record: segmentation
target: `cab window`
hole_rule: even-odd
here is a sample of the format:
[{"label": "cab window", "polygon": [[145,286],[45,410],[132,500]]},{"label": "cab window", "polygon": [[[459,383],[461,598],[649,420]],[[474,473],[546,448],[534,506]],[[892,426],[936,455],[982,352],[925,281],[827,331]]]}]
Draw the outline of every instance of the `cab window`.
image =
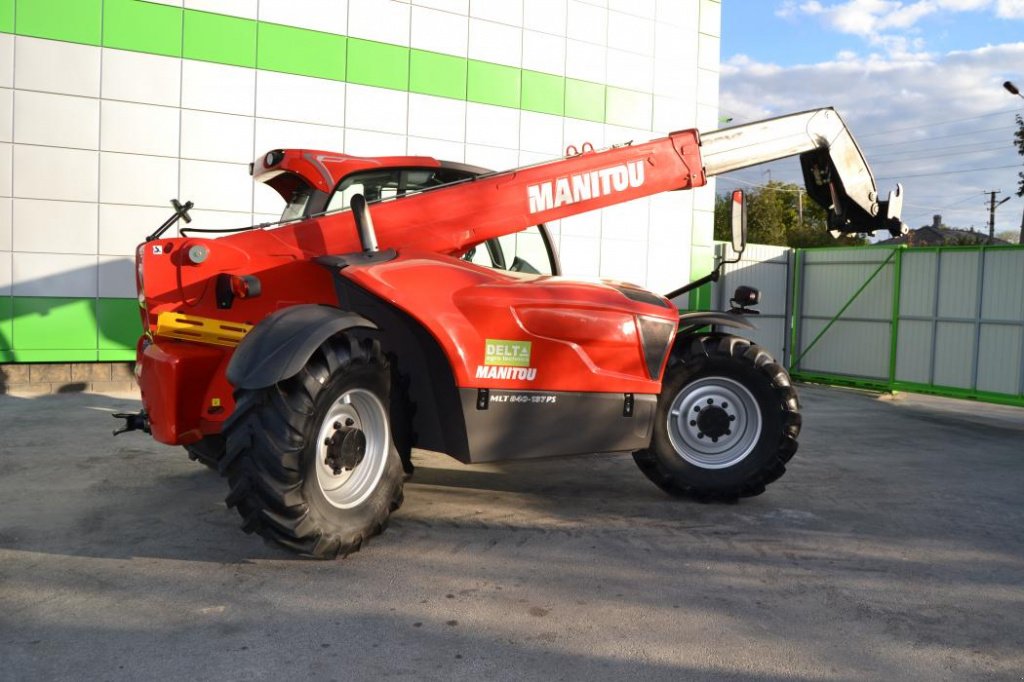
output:
[{"label": "cab window", "polygon": [[455,182],[472,177],[470,173],[449,168],[392,168],[363,171],[350,174],[339,182],[330,199],[327,208],[327,212],[348,209],[353,196],[361,193],[368,202],[390,199],[412,192]]},{"label": "cab window", "polygon": [[545,230],[540,226],[533,226],[516,233],[502,236],[480,244],[467,251],[463,258],[475,264],[506,271],[529,274],[553,275],[558,273],[557,262]]}]

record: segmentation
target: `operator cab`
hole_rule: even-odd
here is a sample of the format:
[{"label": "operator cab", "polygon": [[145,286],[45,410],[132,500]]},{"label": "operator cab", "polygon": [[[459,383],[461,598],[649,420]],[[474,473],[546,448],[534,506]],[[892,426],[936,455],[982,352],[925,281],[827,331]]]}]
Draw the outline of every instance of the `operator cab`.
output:
[{"label": "operator cab", "polygon": [[[491,171],[483,168],[456,163],[435,161],[439,166],[366,167],[343,176],[329,193],[310,184],[298,173],[282,172],[271,177],[258,177],[288,199],[280,219],[282,223],[306,219],[348,209],[354,196],[358,194],[363,196],[371,208],[374,203],[403,197],[407,194],[472,180]],[[548,275],[560,275],[560,266],[548,231],[542,223],[517,233],[496,238],[470,248],[463,256],[464,260],[482,266],[514,273]]]}]

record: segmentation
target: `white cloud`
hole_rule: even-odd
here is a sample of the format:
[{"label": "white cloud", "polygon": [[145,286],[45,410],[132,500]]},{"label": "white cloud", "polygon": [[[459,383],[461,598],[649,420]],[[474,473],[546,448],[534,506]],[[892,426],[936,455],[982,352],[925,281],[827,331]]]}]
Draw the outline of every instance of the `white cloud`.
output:
[{"label": "white cloud", "polygon": [[998,17],[1008,19],[1024,19],[1024,0],[998,0],[996,4],[996,13]]},{"label": "white cloud", "polygon": [[[1024,87],[1024,42],[942,54],[908,53],[895,58],[887,54],[857,55],[844,51],[827,63],[787,67],[759,63],[741,55],[722,64],[720,106],[722,114],[733,117],[735,124],[828,105],[837,107],[858,139],[876,176],[887,178],[878,182],[880,191],[888,191],[902,177],[907,191],[906,219],[914,227],[930,222],[932,213],[943,213],[948,225],[984,227],[987,216],[982,191],[1001,190],[1004,197],[1013,195],[1022,163],[1013,146],[1014,108],[1024,114],[1023,102],[1003,91],[1002,82],[1009,79]],[[1019,229],[1024,200],[1015,198],[997,211],[997,230]],[[794,160],[773,165],[773,177],[799,183],[799,166]],[[762,168],[738,174],[748,182],[760,182]],[[719,190],[732,189],[727,178],[719,181]]]},{"label": "white cloud", "polygon": [[810,0],[800,3],[790,0],[786,0],[776,12],[777,16],[790,18],[801,14],[817,17],[828,27],[840,33],[858,36],[873,46],[881,48],[891,55],[903,55],[912,51],[924,49],[924,40],[916,35],[916,25],[925,18],[940,13],[954,13],[970,11],[989,11],[1001,19],[1024,19],[1024,0],[845,0],[841,2],[824,3],[819,0]]}]

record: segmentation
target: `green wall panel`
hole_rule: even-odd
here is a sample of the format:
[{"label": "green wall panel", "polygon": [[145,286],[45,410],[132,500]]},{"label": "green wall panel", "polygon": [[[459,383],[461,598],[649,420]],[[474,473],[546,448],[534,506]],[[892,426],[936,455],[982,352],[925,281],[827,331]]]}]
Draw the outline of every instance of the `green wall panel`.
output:
[{"label": "green wall panel", "polygon": [[353,83],[399,90],[408,90],[410,52],[410,48],[353,38],[349,38],[348,46],[347,80]]},{"label": "green wall panel", "polygon": [[646,128],[650,126],[651,95],[549,74],[345,36],[202,11],[178,8],[139,0],[0,0],[0,31],[86,44],[115,48],[295,74],[515,108],[573,118]]},{"label": "green wall panel", "polygon": [[216,14],[189,10],[184,13],[183,57],[191,59],[245,67],[256,67],[256,21]]},{"label": "green wall panel", "polygon": [[[713,247],[704,247],[694,246],[691,251],[690,266],[690,280],[698,279],[711,272],[714,266],[714,254]],[[689,310],[710,310],[712,306],[712,285],[708,284],[689,292]]]},{"label": "green wall panel", "polygon": [[565,79],[565,105],[564,110],[565,116],[599,122],[605,122],[605,86],[600,84],[572,79]]},{"label": "green wall panel", "polygon": [[15,29],[18,34],[91,45],[99,45],[101,36],[101,10],[102,0],[16,0]]},{"label": "green wall panel", "polygon": [[83,350],[76,349],[72,350],[18,350],[13,353],[12,361],[22,363],[55,363],[78,362],[94,362],[98,360],[98,354],[96,350]]},{"label": "green wall panel", "polygon": [[561,77],[533,71],[522,70],[522,88],[521,109],[560,116],[564,114],[565,91],[565,79]]},{"label": "green wall panel", "polygon": [[467,89],[468,99],[475,102],[515,108],[520,107],[521,70],[516,68],[473,60],[469,60],[468,69]]},{"label": "green wall panel", "polygon": [[179,57],[182,53],[182,32],[183,10],[165,5],[140,2],[136,0],[105,0],[103,7],[103,43],[105,47]]},{"label": "green wall panel", "polygon": [[0,361],[23,362],[121,361],[134,359],[135,346],[142,329],[136,299],[23,297],[2,297],[0,301]]},{"label": "green wall panel", "polygon": [[410,75],[409,90],[421,94],[432,95],[464,100],[467,96],[467,60],[459,57],[413,49],[410,56]]},{"label": "green wall panel", "polygon": [[134,349],[130,350],[106,350],[100,349],[97,353],[97,360],[101,362],[128,362],[136,360],[136,353]]},{"label": "green wall panel", "polygon": [[130,350],[134,353],[137,341],[142,332],[138,301],[134,299],[98,299],[97,304],[96,324],[98,331],[98,349],[103,350]]},{"label": "green wall panel", "polygon": [[13,336],[12,332],[13,304],[13,299],[9,296],[0,297],[0,351],[9,351],[12,347],[12,340]]},{"label": "green wall panel", "polygon": [[15,0],[0,0],[0,32],[11,33],[15,32],[15,20],[14,22],[15,13],[14,8],[15,4]]},{"label": "green wall panel", "polygon": [[340,81],[344,81],[346,77],[346,38],[342,36],[270,23],[260,23],[258,28],[257,57],[257,68]]},{"label": "green wall panel", "polygon": [[20,357],[22,351],[49,350],[66,350],[70,351],[91,350],[94,354],[97,347],[96,299],[55,298],[41,297],[13,297],[12,331],[14,347]]}]

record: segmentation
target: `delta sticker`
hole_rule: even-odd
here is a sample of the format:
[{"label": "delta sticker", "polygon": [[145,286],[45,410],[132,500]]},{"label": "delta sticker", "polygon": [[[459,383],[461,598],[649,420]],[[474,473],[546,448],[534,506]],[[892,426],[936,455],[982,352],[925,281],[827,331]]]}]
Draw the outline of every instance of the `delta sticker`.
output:
[{"label": "delta sticker", "polygon": [[531,341],[522,341],[491,339],[486,339],[484,365],[489,366],[518,367],[529,367],[531,354]]}]

